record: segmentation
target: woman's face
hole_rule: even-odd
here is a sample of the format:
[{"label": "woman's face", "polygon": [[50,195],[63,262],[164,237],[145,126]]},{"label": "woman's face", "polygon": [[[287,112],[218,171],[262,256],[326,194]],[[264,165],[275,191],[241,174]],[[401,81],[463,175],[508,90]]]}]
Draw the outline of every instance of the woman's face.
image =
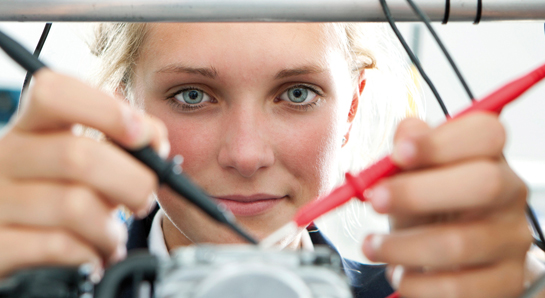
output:
[{"label": "woman's face", "polygon": [[[263,238],[289,221],[300,207],[330,190],[344,135],[349,131],[349,114],[352,101],[357,96],[345,56],[324,24],[154,24],[149,27],[135,70],[134,97],[149,113],[163,120],[168,128],[172,155],[178,154],[184,156],[183,171],[208,193],[232,211],[239,222],[258,238]],[[168,247],[198,242],[231,243],[241,241],[236,235],[221,227],[191,205],[164,188],[158,192],[159,202],[168,217],[162,224]]]}]

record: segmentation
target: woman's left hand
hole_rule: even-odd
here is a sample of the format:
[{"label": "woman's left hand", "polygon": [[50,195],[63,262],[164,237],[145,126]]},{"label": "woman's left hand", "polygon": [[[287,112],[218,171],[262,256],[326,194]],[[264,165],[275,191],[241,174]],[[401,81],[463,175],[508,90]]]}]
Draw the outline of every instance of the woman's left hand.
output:
[{"label": "woman's left hand", "polygon": [[510,168],[503,158],[502,152],[505,141],[505,132],[496,115],[488,113],[475,113],[447,122],[434,130],[422,121],[415,119],[404,120],[399,126],[396,133],[392,158],[397,165],[404,169],[403,173],[381,181],[365,194],[377,212],[390,214],[392,231],[389,235],[370,235],[364,240],[363,251],[370,260],[389,264],[387,274],[392,284],[399,292],[402,297],[515,297],[522,293],[524,281],[524,268],[526,253],[532,241],[525,214],[527,190],[525,185]]}]

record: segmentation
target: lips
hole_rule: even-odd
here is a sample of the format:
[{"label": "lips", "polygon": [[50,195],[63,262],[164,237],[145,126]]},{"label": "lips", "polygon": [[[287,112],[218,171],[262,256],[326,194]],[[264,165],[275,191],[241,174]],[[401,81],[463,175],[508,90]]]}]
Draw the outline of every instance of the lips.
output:
[{"label": "lips", "polygon": [[265,194],[257,194],[249,196],[235,195],[216,197],[214,198],[217,202],[222,204],[232,212],[236,216],[256,216],[267,212],[273,208],[273,207],[286,197],[277,196]]}]

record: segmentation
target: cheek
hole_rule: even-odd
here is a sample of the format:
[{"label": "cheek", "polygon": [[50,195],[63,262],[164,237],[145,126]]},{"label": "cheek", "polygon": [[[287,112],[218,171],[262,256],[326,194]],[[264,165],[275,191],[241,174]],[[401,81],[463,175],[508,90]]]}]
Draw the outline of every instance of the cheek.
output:
[{"label": "cheek", "polygon": [[182,167],[184,172],[196,181],[207,181],[206,177],[218,171],[217,156],[219,149],[219,138],[218,131],[211,122],[205,121],[195,121],[191,119],[183,119],[181,117],[173,121],[166,122],[169,132],[169,138],[171,145],[171,155],[179,154],[184,157]]},{"label": "cheek", "polygon": [[214,122],[201,117],[183,116],[173,112],[168,105],[156,104],[151,103],[146,106],[146,112],[162,120],[166,126],[168,130],[171,147],[171,156],[180,155],[184,157],[182,167],[184,171],[191,175],[196,168],[206,169],[211,162],[216,161],[214,154],[218,151],[218,141],[220,136]]},{"label": "cheek", "polygon": [[323,109],[321,114],[299,121],[297,120],[291,121],[290,125],[281,130],[277,131],[278,160],[299,183],[302,191],[304,200],[309,201],[330,191],[333,185],[337,171],[337,158],[339,153],[341,140],[340,127],[334,108]]}]

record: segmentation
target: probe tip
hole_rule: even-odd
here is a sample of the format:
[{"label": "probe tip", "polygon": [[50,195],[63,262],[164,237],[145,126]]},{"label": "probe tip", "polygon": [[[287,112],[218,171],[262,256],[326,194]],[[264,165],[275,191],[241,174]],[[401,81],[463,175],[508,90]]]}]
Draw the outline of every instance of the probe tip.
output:
[{"label": "probe tip", "polygon": [[228,226],[240,236],[246,240],[250,243],[254,245],[258,245],[258,241],[256,240],[245,231],[238,225],[232,222],[231,222],[227,224],[229,225]]}]

